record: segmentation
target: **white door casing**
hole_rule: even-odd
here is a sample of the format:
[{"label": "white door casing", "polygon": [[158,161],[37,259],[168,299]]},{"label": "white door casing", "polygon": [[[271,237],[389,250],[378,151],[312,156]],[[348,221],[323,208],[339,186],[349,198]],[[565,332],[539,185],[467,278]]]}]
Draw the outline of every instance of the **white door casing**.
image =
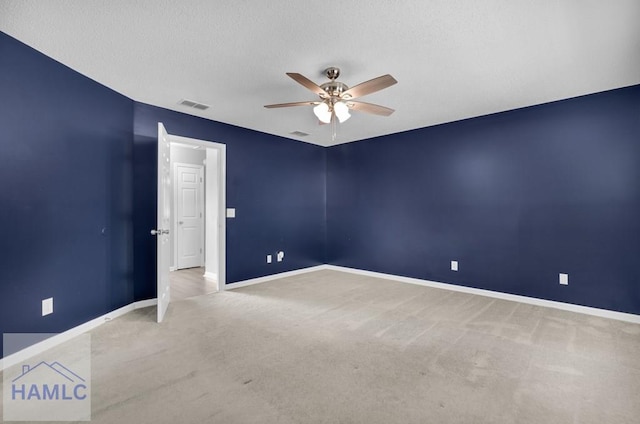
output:
[{"label": "white door casing", "polygon": [[170,144],[169,137],[162,123],[158,123],[158,151],[157,164],[158,168],[157,177],[157,220],[156,229],[151,232],[157,236],[157,322],[162,322],[170,302],[170,290],[169,273],[171,250],[170,252],[171,240],[169,232],[171,220],[171,210],[170,197],[172,192],[171,187],[170,164]]},{"label": "white door casing", "polygon": [[203,266],[204,218],[203,181],[204,177],[203,166],[188,164],[174,163],[176,219],[175,226],[176,230],[175,239],[176,237],[177,269]]},{"label": "white door casing", "polygon": [[220,246],[220,235],[225,233],[221,229],[224,222],[220,220],[220,211],[219,204],[221,201],[219,196],[221,176],[220,150],[215,148],[207,148],[206,153],[205,190],[206,188],[205,204],[205,278],[211,281],[215,281],[217,290],[221,287],[219,276]]},{"label": "white door casing", "polygon": [[170,134],[169,138],[171,142],[196,146],[207,149],[207,188],[210,192],[206,197],[206,201],[205,238],[205,243],[208,247],[205,251],[205,277],[215,279],[218,283],[218,290],[226,290],[226,221],[225,217],[226,203],[226,144],[196,139]]}]

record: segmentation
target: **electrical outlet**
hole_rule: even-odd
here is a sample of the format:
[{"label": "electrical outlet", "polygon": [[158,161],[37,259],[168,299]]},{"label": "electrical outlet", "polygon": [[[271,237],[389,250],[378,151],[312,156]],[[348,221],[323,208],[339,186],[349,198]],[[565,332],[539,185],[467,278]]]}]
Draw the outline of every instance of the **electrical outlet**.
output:
[{"label": "electrical outlet", "polygon": [[229,218],[236,218],[236,212],[235,208],[227,208],[226,211],[226,217]]},{"label": "electrical outlet", "polygon": [[278,262],[282,262],[285,254],[284,253],[283,251],[279,251],[277,254],[277,260]]},{"label": "electrical outlet", "polygon": [[569,285],[568,274],[560,273],[559,276],[559,284],[564,285]]},{"label": "electrical outlet", "polygon": [[272,254],[271,256],[270,254],[266,256],[266,263],[268,264],[272,263]]},{"label": "electrical outlet", "polygon": [[458,261],[451,261],[451,270],[454,271],[458,271]]},{"label": "electrical outlet", "polygon": [[42,316],[45,316],[53,313],[53,299],[52,297],[47,299],[42,300]]}]

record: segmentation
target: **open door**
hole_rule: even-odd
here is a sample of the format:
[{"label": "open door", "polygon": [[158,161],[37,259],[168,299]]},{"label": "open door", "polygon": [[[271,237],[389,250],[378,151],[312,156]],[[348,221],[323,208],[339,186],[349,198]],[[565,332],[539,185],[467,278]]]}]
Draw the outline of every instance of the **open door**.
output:
[{"label": "open door", "polygon": [[170,198],[171,194],[170,161],[170,143],[168,135],[162,123],[158,123],[158,153],[157,164],[158,168],[157,179],[157,224],[156,229],[150,232],[157,237],[157,322],[162,322],[170,301],[170,285],[169,280],[170,258],[170,227],[171,211]]}]

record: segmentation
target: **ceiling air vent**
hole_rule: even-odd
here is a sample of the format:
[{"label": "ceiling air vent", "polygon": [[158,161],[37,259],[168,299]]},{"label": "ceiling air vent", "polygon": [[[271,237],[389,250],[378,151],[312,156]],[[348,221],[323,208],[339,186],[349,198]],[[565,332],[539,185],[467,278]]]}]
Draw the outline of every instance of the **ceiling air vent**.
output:
[{"label": "ceiling air vent", "polygon": [[308,136],[309,134],[304,132],[298,131],[294,131],[289,134],[297,136],[302,137]]},{"label": "ceiling air vent", "polygon": [[189,107],[200,110],[207,110],[210,106],[208,105],[185,99],[184,99],[179,102],[180,106],[181,105]]}]

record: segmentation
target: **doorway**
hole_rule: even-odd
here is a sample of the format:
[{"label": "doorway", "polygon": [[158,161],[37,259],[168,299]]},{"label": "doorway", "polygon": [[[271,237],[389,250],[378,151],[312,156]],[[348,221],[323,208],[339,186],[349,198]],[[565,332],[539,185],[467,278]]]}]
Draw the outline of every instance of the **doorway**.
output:
[{"label": "doorway", "polygon": [[225,289],[225,223],[226,146],[223,144],[167,134],[170,152],[169,159],[171,174],[170,178],[166,178],[171,184],[169,207],[171,214],[169,235],[171,252],[166,263],[158,263],[158,267],[165,268],[168,275],[170,296],[166,296],[170,301]]},{"label": "doorway", "polygon": [[172,242],[173,250],[170,280],[174,294],[172,300],[205,294],[217,291],[225,284],[220,279],[222,274],[220,265],[224,263],[224,251],[221,247],[224,241],[224,206],[223,202],[224,188],[223,161],[224,145],[178,136],[170,135],[171,151],[171,162],[173,186],[173,233]]}]

